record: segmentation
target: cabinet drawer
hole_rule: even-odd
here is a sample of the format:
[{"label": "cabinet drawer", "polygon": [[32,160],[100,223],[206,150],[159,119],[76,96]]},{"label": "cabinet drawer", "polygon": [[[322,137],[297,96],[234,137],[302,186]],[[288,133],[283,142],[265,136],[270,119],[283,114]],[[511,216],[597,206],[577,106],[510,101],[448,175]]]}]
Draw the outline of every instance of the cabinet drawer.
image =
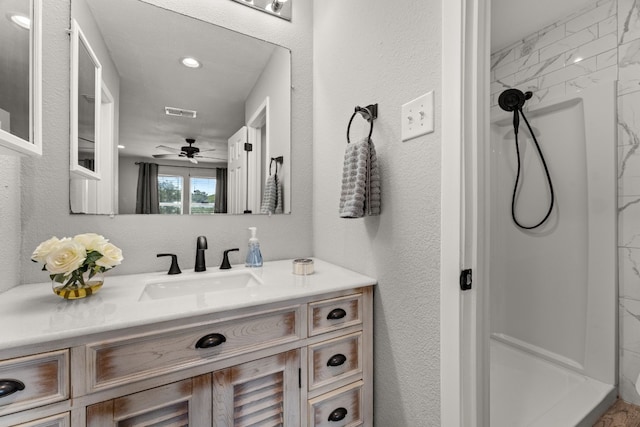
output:
[{"label": "cabinet drawer", "polygon": [[350,382],[354,380],[361,379],[362,373],[362,332],[357,333],[309,346],[309,365],[311,368],[309,382],[309,391],[314,390],[320,387],[350,378]]},{"label": "cabinet drawer", "polygon": [[320,396],[314,399],[309,400],[309,427],[351,427],[363,425],[362,380],[350,385]]},{"label": "cabinet drawer", "polygon": [[5,381],[4,385],[17,391],[7,394],[0,398],[0,415],[3,415],[63,400],[69,398],[69,350],[61,350],[52,352],[1,361],[0,366],[0,381]]},{"label": "cabinet drawer", "polygon": [[293,341],[299,339],[299,314],[298,305],[226,321],[220,321],[162,332],[91,344],[86,346],[89,374],[89,389],[93,391],[114,386],[123,383],[137,380],[207,363],[239,354]]},{"label": "cabinet drawer", "polygon": [[362,293],[348,296],[316,302],[309,304],[309,336],[312,336],[362,323]]}]

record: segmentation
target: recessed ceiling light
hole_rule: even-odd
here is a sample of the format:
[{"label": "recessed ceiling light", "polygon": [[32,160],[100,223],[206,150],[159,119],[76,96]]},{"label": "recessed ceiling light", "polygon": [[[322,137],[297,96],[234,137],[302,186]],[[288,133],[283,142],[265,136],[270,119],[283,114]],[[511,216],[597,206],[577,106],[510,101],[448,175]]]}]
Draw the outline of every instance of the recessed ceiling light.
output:
[{"label": "recessed ceiling light", "polygon": [[24,29],[29,30],[31,27],[31,21],[29,17],[20,14],[14,13],[7,15],[8,19],[15,24]]},{"label": "recessed ceiling light", "polygon": [[117,148],[119,149],[123,149],[126,147],[123,145],[117,145]]},{"label": "recessed ceiling light", "polygon": [[192,68],[197,68],[201,67],[201,63],[195,58],[191,57],[185,57],[180,60],[180,61],[185,67]]}]

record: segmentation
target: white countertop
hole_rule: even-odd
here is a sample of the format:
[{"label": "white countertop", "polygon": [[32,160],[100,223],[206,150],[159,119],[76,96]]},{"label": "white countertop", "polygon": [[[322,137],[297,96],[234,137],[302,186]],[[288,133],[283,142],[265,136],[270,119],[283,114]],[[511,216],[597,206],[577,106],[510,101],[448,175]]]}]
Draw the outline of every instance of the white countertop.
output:
[{"label": "white countertop", "polygon": [[292,270],[292,260],[265,262],[261,269],[248,269],[237,264],[230,271],[249,270],[262,280],[261,285],[226,291],[194,294],[154,300],[139,300],[149,282],[163,280],[198,278],[220,271],[216,266],[203,273],[197,273],[186,269],[181,275],[169,276],[164,272],[158,272],[119,276],[106,273],[104,286],[96,295],[77,300],[65,300],[53,294],[50,282],[17,286],[0,295],[0,350],[76,337],[101,332],[164,321],[242,308],[375,284],[377,280],[346,269],[314,258],[314,274],[306,276],[293,275]]}]

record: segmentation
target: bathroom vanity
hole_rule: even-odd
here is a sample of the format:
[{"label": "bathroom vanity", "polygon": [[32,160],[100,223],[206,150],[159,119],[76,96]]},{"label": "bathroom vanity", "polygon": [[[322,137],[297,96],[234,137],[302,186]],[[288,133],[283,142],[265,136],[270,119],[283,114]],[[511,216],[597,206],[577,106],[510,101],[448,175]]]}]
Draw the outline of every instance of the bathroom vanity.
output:
[{"label": "bathroom vanity", "polygon": [[[171,276],[161,273],[109,277],[99,294],[83,300],[67,301],[55,297],[48,283],[20,286],[0,295],[0,319],[4,326],[0,331],[0,395],[0,425],[33,427],[161,425],[184,426],[347,426],[372,426],[373,403],[372,361],[373,345],[373,279],[316,259],[314,275],[293,276],[291,260],[265,263],[262,269],[233,268],[230,274],[212,271]],[[8,388],[18,390],[7,395]]]}]

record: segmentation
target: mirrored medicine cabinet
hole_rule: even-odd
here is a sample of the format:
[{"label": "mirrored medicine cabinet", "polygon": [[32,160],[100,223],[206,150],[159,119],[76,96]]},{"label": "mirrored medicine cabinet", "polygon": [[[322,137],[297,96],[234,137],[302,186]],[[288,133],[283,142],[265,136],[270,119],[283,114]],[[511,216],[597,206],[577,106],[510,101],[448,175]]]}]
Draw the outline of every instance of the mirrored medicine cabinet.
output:
[{"label": "mirrored medicine cabinet", "polygon": [[159,214],[168,217],[187,214],[209,215],[227,213],[231,214],[290,213],[291,179],[291,52],[283,47],[138,0],[72,0],[72,109],[70,203],[71,213],[94,214]]},{"label": "mirrored medicine cabinet", "polygon": [[41,62],[42,0],[6,0],[0,2],[0,55],[1,59],[0,64],[0,153],[38,156],[42,155],[41,119],[42,97],[41,93],[42,79]]}]

